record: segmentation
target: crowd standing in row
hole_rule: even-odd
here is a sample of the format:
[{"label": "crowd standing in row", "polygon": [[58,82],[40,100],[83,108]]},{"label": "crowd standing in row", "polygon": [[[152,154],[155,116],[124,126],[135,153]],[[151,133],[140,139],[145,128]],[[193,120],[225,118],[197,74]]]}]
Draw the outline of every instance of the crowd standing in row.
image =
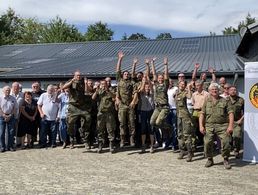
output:
[{"label": "crowd standing in row", "polygon": [[[116,72],[117,87],[111,86],[111,78],[107,78],[93,84],[93,80],[82,77],[80,71],[76,71],[73,78],[67,82],[48,86],[46,91],[42,90],[39,82],[33,82],[31,91],[21,92],[19,82],[14,82],[11,88],[7,86],[3,87],[3,94],[0,98],[0,149],[2,153],[7,150],[15,151],[16,147],[23,149],[33,147],[39,133],[39,144],[41,148],[57,146],[57,136],[65,149],[69,145],[74,148],[75,141],[85,144],[85,149],[90,151],[97,140],[97,152],[101,153],[105,144],[109,142],[109,149],[112,154],[119,148],[124,148],[127,143],[133,147],[141,147],[141,152],[145,152],[149,143],[150,153],[154,153],[157,147],[161,145],[165,148],[172,147],[172,151],[179,151],[178,159],[182,159],[186,156],[186,162],[192,162],[197,146],[204,146],[204,154],[208,159],[205,166],[209,167],[213,165],[214,142],[221,152],[226,170],[231,168],[228,159],[232,148],[237,159],[239,157],[242,141],[242,127],[244,116],[244,100],[238,96],[236,87],[227,83],[225,78],[221,77],[217,83],[214,69],[210,68],[209,72],[212,76],[212,81],[208,83],[206,73],[201,73],[200,79],[195,79],[200,65],[195,64],[191,82],[186,83],[184,73],[179,73],[177,82],[169,79],[168,64],[168,59],[164,57],[164,73],[156,73],[155,64],[156,58],[145,59],[146,71],[135,74],[138,59],[134,58],[131,75],[128,71],[121,71],[121,66],[124,54],[119,51]],[[120,147],[116,146],[118,140]]]}]

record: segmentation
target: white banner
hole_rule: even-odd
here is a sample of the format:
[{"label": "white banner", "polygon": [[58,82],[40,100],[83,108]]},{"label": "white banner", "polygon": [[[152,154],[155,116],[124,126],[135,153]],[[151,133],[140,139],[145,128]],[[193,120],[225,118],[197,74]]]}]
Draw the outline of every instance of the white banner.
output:
[{"label": "white banner", "polygon": [[258,161],[258,62],[247,62],[249,63],[245,63],[245,103],[244,124],[244,149],[243,160],[248,162],[257,163]]}]

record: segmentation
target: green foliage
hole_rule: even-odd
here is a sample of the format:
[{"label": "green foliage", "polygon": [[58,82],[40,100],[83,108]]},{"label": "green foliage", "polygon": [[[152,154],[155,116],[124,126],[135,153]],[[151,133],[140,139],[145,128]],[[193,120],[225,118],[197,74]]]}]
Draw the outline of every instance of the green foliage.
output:
[{"label": "green foliage", "polygon": [[156,39],[172,39],[172,37],[170,33],[161,33],[157,35]]},{"label": "green foliage", "polygon": [[233,26],[225,27],[223,31],[222,31],[224,35],[233,34],[237,34],[239,33],[241,28],[244,27],[245,27],[251,24],[256,22],[256,18],[251,16],[249,12],[248,14],[245,19],[245,20],[240,21],[237,28],[231,27]]},{"label": "green foliage", "polygon": [[19,41],[21,38],[23,25],[23,21],[20,17],[15,14],[15,11],[10,8],[9,8],[6,13],[2,14],[0,18],[0,45],[9,44],[13,44],[19,42]]},{"label": "green foliage", "polygon": [[134,34],[131,34],[128,38],[128,40],[143,40],[148,38],[143,34],[139,33],[138,33]]},{"label": "green foliage", "polygon": [[63,20],[58,16],[54,19],[52,19],[49,23],[44,26],[44,29],[42,33],[42,41],[48,43],[68,42],[72,42],[83,41],[83,37],[76,27],[73,25],[71,25],[67,24],[65,20]]},{"label": "green foliage", "polygon": [[128,38],[126,33],[125,32],[121,39],[122,40],[127,40]]},{"label": "green foliage", "polygon": [[85,39],[88,41],[107,41],[112,40],[114,32],[110,29],[109,29],[107,24],[100,21],[101,22],[97,22],[94,24],[92,24],[88,26],[87,31],[85,34]]},{"label": "green foliage", "polygon": [[19,39],[19,43],[23,43],[30,44],[40,43],[43,42],[43,36],[42,32],[44,31],[44,25],[38,22],[36,18],[30,18],[28,19],[23,19],[23,25],[21,39],[20,41]]}]

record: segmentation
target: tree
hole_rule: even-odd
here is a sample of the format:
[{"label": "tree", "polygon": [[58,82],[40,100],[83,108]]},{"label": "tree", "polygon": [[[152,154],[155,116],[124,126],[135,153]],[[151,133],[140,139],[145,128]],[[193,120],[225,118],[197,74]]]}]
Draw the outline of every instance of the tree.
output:
[{"label": "tree", "polygon": [[38,22],[36,18],[30,18],[28,19],[23,19],[23,26],[21,38],[20,43],[32,44],[39,43],[43,42],[43,33],[45,26],[42,24]]},{"label": "tree", "polygon": [[15,11],[10,8],[9,8],[6,13],[1,16],[0,19],[0,45],[7,44],[13,44],[19,42],[21,39],[23,25],[23,21],[20,17],[16,15]]},{"label": "tree", "polygon": [[146,35],[139,33],[135,33],[137,34],[131,34],[128,38],[128,40],[142,40],[143,38],[143,40],[148,38],[144,36]]},{"label": "tree", "polygon": [[256,22],[256,18],[255,17],[251,17],[251,15],[249,12],[248,14],[245,19],[245,20],[240,21],[237,28],[231,27],[233,26],[225,27],[223,31],[222,31],[224,35],[232,34],[236,34],[239,33],[241,28],[244,27],[245,27],[251,24]]},{"label": "tree", "polygon": [[56,18],[51,20],[48,24],[44,25],[44,28],[42,36],[42,41],[48,43],[68,42],[74,42],[83,41],[84,39],[82,35],[74,25],[70,25],[66,23],[66,20],[62,20],[58,15]]},{"label": "tree", "polygon": [[96,24],[92,24],[88,26],[87,31],[85,34],[85,39],[88,41],[107,41],[112,40],[114,32],[110,29],[106,23],[102,23],[101,21],[99,22],[94,23]]},{"label": "tree", "polygon": [[172,37],[170,33],[161,33],[157,35],[156,39],[172,39]]},{"label": "tree", "polygon": [[122,40],[128,40],[127,34],[125,32],[121,39]]}]

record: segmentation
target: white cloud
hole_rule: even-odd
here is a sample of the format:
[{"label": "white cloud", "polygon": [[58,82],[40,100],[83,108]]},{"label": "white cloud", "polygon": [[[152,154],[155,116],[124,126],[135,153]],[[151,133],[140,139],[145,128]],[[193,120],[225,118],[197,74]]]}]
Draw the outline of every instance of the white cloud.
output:
[{"label": "white cloud", "polygon": [[236,26],[240,20],[244,19],[248,12],[254,17],[258,17],[258,0],[252,0],[195,0],[138,0],[61,0],[0,0],[1,7],[0,12],[1,14],[10,7],[14,9],[21,17],[36,17],[41,21],[46,21],[53,18],[57,15],[71,23],[82,24],[92,23],[100,20],[109,24],[135,25],[160,30],[171,30],[200,33],[207,33],[211,31],[218,33],[225,27],[232,25]]}]

